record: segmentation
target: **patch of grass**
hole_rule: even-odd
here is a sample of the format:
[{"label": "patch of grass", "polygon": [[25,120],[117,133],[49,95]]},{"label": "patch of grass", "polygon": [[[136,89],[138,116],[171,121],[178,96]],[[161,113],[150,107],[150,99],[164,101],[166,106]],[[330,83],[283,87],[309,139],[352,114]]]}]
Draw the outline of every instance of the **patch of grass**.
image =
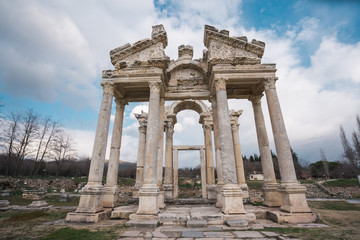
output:
[{"label": "patch of grass", "polygon": [[299,178],[299,182],[303,184],[311,184],[315,182],[315,180],[300,179]]},{"label": "patch of grass", "polygon": [[321,202],[315,201],[308,201],[310,208],[319,209],[333,210],[342,211],[360,211],[360,204],[355,204],[349,203],[345,201],[319,201]]},{"label": "patch of grass", "polygon": [[8,200],[10,203],[10,205],[15,205],[26,206],[30,204],[33,200],[25,199],[22,198],[22,195],[12,195],[12,193],[10,197],[0,197],[0,200]]},{"label": "patch of grass", "polygon": [[250,190],[251,189],[261,189],[264,182],[265,181],[257,180],[247,180],[246,182]]},{"label": "patch of grass", "polygon": [[4,222],[19,222],[32,220],[37,218],[44,217],[48,215],[46,212],[40,211],[30,211],[32,212],[28,212],[16,214],[11,216],[3,221]]},{"label": "patch of grass", "polygon": [[57,230],[56,230],[51,233],[42,239],[43,240],[75,240],[73,239],[80,240],[84,239],[89,240],[94,240],[101,239],[105,240],[109,239],[113,239],[117,238],[117,236],[111,232],[103,231],[96,231],[92,232],[87,229],[74,229],[67,227]]},{"label": "patch of grass", "polygon": [[359,186],[359,182],[358,179],[338,179],[333,181],[328,181],[322,184],[325,186],[328,187],[354,187]]},{"label": "patch of grass", "polygon": [[118,184],[122,186],[134,186],[135,184],[135,179],[129,178],[125,178],[121,177],[119,178],[118,179]]},{"label": "patch of grass", "polygon": [[1,213],[0,215],[0,219],[3,219],[2,223],[4,223],[27,222],[36,219],[42,218],[47,220],[54,219],[61,219],[66,217],[67,211],[55,210],[51,210],[47,211],[29,211],[8,211],[8,213]]}]

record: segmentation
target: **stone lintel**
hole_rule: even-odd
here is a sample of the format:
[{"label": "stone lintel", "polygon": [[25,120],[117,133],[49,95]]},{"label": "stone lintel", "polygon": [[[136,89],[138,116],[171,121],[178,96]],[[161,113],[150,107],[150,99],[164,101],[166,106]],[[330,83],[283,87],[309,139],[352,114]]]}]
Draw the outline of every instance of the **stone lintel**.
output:
[{"label": "stone lintel", "polygon": [[174,148],[172,149],[180,151],[193,150],[198,150],[205,149],[205,146],[201,145],[176,145],[172,147]]}]

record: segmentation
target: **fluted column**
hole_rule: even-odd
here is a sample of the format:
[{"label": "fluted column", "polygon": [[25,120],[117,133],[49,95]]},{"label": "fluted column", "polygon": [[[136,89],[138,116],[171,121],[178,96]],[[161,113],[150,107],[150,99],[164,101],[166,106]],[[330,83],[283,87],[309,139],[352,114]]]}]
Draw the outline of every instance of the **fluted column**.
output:
[{"label": "fluted column", "polygon": [[264,183],[262,188],[264,195],[264,200],[263,204],[270,207],[281,206],[281,197],[278,191],[278,185],[275,174],[271,152],[268,139],[264,118],[261,105],[261,100],[262,94],[260,95],[253,95],[248,98],[252,103],[255,121],[256,132],[257,134],[258,144],[261,160],[262,170],[264,177]]},{"label": "fluted column", "polygon": [[165,99],[161,97],[160,101],[159,122],[159,130],[158,151],[157,172],[157,184],[160,190],[159,198],[158,200],[158,204],[161,209],[165,207],[164,198],[163,175],[163,165],[164,153],[163,155],[164,147],[164,130],[165,110]]},{"label": "fluted column", "polygon": [[147,121],[147,113],[142,112],[141,114],[135,114],[135,116],[139,122],[139,129],[138,127],[139,133],[138,148],[137,159],[136,180],[135,185],[133,189],[133,198],[139,198],[139,191],[143,184],[144,174],[144,170],[145,150],[146,137]]},{"label": "fluted column", "polygon": [[297,180],[290,145],[285,126],[276,90],[275,84],[276,78],[269,78],[264,81],[265,92],[267,100],[270,117],[274,139],[278,159],[281,178],[281,185],[279,188],[282,198],[282,203],[281,210],[289,212],[309,212],[311,211],[307,204],[305,195],[306,189],[303,185],[299,184]]},{"label": "fluted column", "polygon": [[98,120],[96,132],[94,142],[89,173],[88,183],[86,185],[80,192],[81,195],[78,207],[75,213],[95,213],[103,210],[103,196],[105,192],[105,189],[102,183],[103,174],[106,149],[109,127],[111,112],[112,101],[114,93],[113,84],[108,82],[102,82],[103,94]]},{"label": "fluted column", "polygon": [[137,214],[157,214],[159,211],[158,201],[159,189],[157,185],[157,162],[159,131],[160,101],[160,88],[161,86],[159,82],[155,82],[151,81],[153,82],[149,82],[150,91],[149,104],[149,108],[147,128],[146,137],[145,160],[144,173],[144,181],[142,186],[139,192],[139,206]]},{"label": "fluted column", "polygon": [[234,142],[234,148],[235,158],[236,168],[237,180],[239,185],[243,192],[243,198],[247,198],[249,197],[248,188],[247,183],[246,185],[245,177],[243,161],[241,148],[240,144],[239,133],[239,128],[238,119],[241,114],[242,114],[242,110],[236,111],[231,110],[233,111],[230,112],[231,125],[233,144]]},{"label": "fluted column", "polygon": [[245,213],[245,210],[243,206],[242,192],[237,182],[235,163],[234,145],[233,145],[231,129],[230,124],[230,119],[227,99],[226,86],[226,79],[222,78],[214,78],[214,85],[216,92],[216,96],[218,119],[220,139],[221,153],[221,159],[222,161],[224,185],[221,191],[222,199],[222,211],[226,214],[236,214]]},{"label": "fluted column", "polygon": [[113,208],[118,204],[118,200],[120,191],[118,185],[117,185],[120,154],[121,140],[122,136],[123,120],[125,105],[127,105],[127,101],[115,98],[116,105],[116,109],[112,135],[110,153],[108,167],[106,182],[106,191],[104,196],[103,205],[105,207]]},{"label": "fluted column", "polygon": [[174,124],[173,120],[168,118],[166,122],[165,130],[166,132],[166,136],[165,157],[165,173],[164,180],[165,198],[173,198],[173,142]]}]

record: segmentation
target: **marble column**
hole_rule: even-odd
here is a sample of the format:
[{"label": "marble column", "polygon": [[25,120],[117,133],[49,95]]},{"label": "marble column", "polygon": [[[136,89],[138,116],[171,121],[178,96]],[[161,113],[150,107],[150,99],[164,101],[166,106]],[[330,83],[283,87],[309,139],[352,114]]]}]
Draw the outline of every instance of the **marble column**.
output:
[{"label": "marble column", "polygon": [[144,170],[145,150],[146,137],[147,123],[147,113],[141,112],[141,114],[136,114],[135,112],[135,116],[139,122],[139,133],[138,148],[137,159],[136,180],[135,185],[133,189],[133,198],[139,198],[139,191],[143,184],[144,174]]},{"label": "marble column", "polygon": [[206,181],[207,177],[206,176],[207,168],[205,159],[204,154],[204,149],[202,148],[199,149],[200,159],[200,163],[201,169],[200,167],[201,172],[201,176],[202,190],[202,198],[205,199],[207,198],[207,186]]},{"label": "marble column", "polygon": [[178,149],[174,148],[173,151],[173,182],[173,196],[175,199],[178,198]]},{"label": "marble column", "polygon": [[214,165],[213,155],[212,136],[212,125],[209,121],[205,120],[203,120],[204,139],[205,143],[205,150],[206,162],[207,190],[207,198],[210,199],[217,199],[216,192],[215,180]]},{"label": "marble column", "polygon": [[75,213],[95,213],[99,212],[103,210],[103,198],[105,191],[105,189],[102,183],[107,142],[111,112],[112,101],[114,93],[113,84],[108,82],[102,82],[103,94],[98,120],[96,132],[94,142],[89,173],[88,182],[80,192],[80,199],[78,207]]},{"label": "marble column", "polygon": [[163,155],[164,147],[164,130],[165,110],[165,99],[161,97],[160,101],[159,122],[159,130],[158,151],[157,172],[157,185],[160,191],[158,201],[158,205],[160,209],[164,208],[165,206],[164,199],[164,195],[163,176],[163,165],[164,153]]},{"label": "marble column", "polygon": [[255,121],[256,132],[257,134],[258,144],[261,160],[262,170],[264,177],[264,183],[262,188],[264,196],[264,200],[263,204],[270,207],[281,207],[281,197],[278,191],[279,184],[277,183],[275,174],[271,152],[268,139],[264,118],[261,105],[261,100],[262,94],[260,95],[253,95],[248,98],[252,103]]},{"label": "marble column", "polygon": [[299,184],[297,180],[290,145],[285,126],[276,90],[275,84],[276,78],[267,78],[264,82],[265,91],[273,133],[281,177],[281,183],[279,189],[282,199],[281,210],[292,213],[301,212],[311,212],[311,210],[308,206],[305,195],[306,189],[303,185]]},{"label": "marble column", "polygon": [[222,166],[221,156],[220,143],[219,127],[218,120],[218,114],[217,107],[216,96],[212,96],[210,100],[211,100],[213,117],[213,123],[214,141],[215,153],[216,167],[217,179],[217,183],[218,185],[222,185],[224,184]]},{"label": "marble column", "polygon": [[249,198],[248,186],[247,185],[245,180],[245,176],[244,167],[241,148],[240,144],[239,133],[239,128],[238,119],[241,114],[242,114],[242,110],[236,111],[232,110],[230,113],[231,124],[232,136],[234,147],[235,158],[236,168],[237,180],[239,185],[243,192],[243,198]]},{"label": "marble column", "polygon": [[160,102],[160,93],[161,83],[159,82],[152,81],[148,83],[150,88],[149,107],[148,120],[147,125],[146,140],[145,155],[144,176],[143,185],[140,189],[139,194],[139,206],[137,214],[152,215],[156,215],[159,211],[159,206],[158,201],[159,189],[157,185],[157,162],[159,131]]},{"label": "marble column", "polygon": [[226,86],[226,79],[222,78],[214,78],[214,85],[216,92],[216,96],[218,119],[220,140],[222,165],[224,184],[221,191],[222,199],[222,211],[226,214],[240,214],[245,213],[242,197],[242,192],[237,182],[235,163],[235,156],[230,123],[230,119],[227,99]]},{"label": "marble column", "polygon": [[115,99],[116,106],[116,110],[114,122],[113,127],[109,159],[107,175],[105,188],[106,190],[103,201],[103,206],[105,207],[112,208],[118,205],[118,202],[120,190],[117,184],[118,178],[118,173],[120,154],[121,140],[122,136],[123,120],[125,105],[127,105],[127,100]]},{"label": "marble column", "polygon": [[168,118],[166,122],[165,130],[166,132],[166,136],[165,157],[165,173],[164,180],[165,198],[169,199],[173,198],[173,140],[174,126],[174,122],[172,118]]}]

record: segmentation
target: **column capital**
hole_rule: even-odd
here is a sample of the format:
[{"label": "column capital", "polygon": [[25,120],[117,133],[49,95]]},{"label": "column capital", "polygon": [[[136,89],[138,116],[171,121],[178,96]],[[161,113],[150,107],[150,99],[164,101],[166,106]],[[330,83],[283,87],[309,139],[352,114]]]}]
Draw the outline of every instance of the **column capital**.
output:
[{"label": "column capital", "polygon": [[205,132],[211,132],[213,128],[211,123],[207,122],[204,122],[203,124],[203,128]]},{"label": "column capital", "polygon": [[114,86],[112,82],[111,82],[105,81],[107,82],[102,82],[101,85],[103,88],[103,94],[115,95],[114,94]]},{"label": "column capital", "polygon": [[239,125],[241,124],[238,124],[234,123],[236,124],[231,124],[231,128],[232,132],[238,132],[239,128]]},{"label": "column capital", "polygon": [[128,102],[127,99],[119,98],[115,97],[116,109],[121,109],[125,107],[127,104],[128,106]]},{"label": "column capital", "polygon": [[145,123],[144,122],[140,123],[140,126],[138,128],[140,133],[146,134],[146,131],[147,127]]},{"label": "column capital", "polygon": [[275,83],[277,79],[276,77],[268,77],[267,79],[266,77],[263,83],[264,83],[264,86],[265,90],[274,89],[276,89]]},{"label": "column capital", "polygon": [[220,78],[214,78],[214,82],[215,90],[218,91],[222,90],[226,90],[226,83],[228,79],[227,79],[223,77],[218,77]]},{"label": "column capital", "polygon": [[261,94],[257,95],[250,95],[248,99],[248,100],[252,102],[252,104],[256,105],[260,105],[261,103],[261,99],[263,95],[264,94]]},{"label": "column capital", "polygon": [[151,92],[155,92],[159,93],[160,91],[160,89],[161,83],[156,81],[150,81],[149,83],[148,81],[149,87]]},{"label": "column capital", "polygon": [[166,120],[165,127],[166,133],[168,133],[173,134],[174,132],[174,124],[172,120]]}]

